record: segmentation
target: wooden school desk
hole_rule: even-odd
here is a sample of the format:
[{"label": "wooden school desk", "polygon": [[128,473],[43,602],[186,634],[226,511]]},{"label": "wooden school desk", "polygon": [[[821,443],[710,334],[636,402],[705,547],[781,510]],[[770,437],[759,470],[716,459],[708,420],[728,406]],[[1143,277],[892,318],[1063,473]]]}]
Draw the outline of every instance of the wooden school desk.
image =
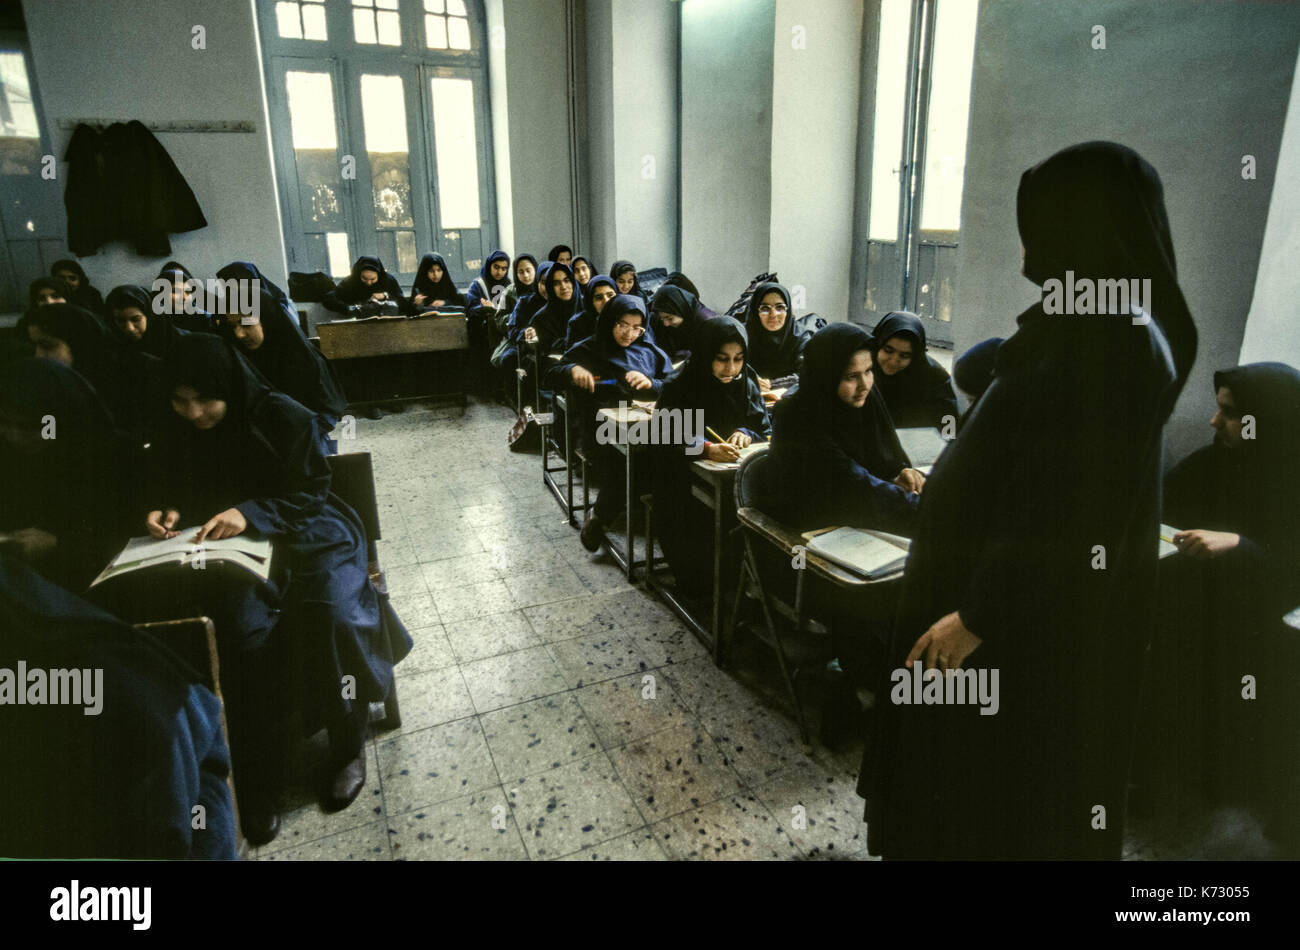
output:
[{"label": "wooden school desk", "polygon": [[[317,325],[321,351],[329,360],[343,360],[400,355],[460,351],[467,355],[469,351],[468,325],[464,314],[432,314],[418,317],[384,317],[331,321]],[[463,390],[455,393],[463,404],[466,400]]]}]

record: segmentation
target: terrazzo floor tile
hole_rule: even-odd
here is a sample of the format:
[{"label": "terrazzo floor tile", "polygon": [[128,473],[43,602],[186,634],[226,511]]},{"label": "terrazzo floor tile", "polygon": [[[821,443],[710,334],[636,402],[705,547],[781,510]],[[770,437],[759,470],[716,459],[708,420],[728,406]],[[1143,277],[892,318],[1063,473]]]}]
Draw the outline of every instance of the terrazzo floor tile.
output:
[{"label": "terrazzo floor tile", "polygon": [[604,636],[598,635],[562,641],[547,645],[546,649],[560,668],[569,685],[575,688],[633,673],[645,671],[649,667],[641,657],[633,638],[623,636]]},{"label": "terrazzo floor tile", "polygon": [[432,595],[425,591],[421,582],[420,592],[408,595],[397,595],[390,593],[391,606],[398,617],[408,630],[421,628],[441,623],[441,619]]},{"label": "terrazzo floor tile", "polygon": [[739,776],[727,766],[724,758],[710,737],[697,727],[688,726],[660,731],[640,740],[610,751],[610,757],[645,818],[651,822],[699,807],[743,790]]},{"label": "terrazzo floor tile", "polygon": [[802,858],[802,854],[783,829],[785,823],[779,823],[753,795],[737,795],[676,816],[651,826],[661,845],[671,858],[681,860],[789,860]]},{"label": "terrazzo floor tile", "polygon": [[541,606],[526,608],[523,612],[541,640],[548,643],[588,636],[604,636],[628,634],[632,632],[609,606],[607,596],[585,596]]},{"label": "terrazzo floor tile", "polygon": [[542,646],[538,646],[465,664],[461,668],[477,711],[482,713],[564,691],[569,688],[560,669]]},{"label": "terrazzo floor tile", "polygon": [[804,745],[795,725],[779,714],[750,703],[734,706],[729,704],[714,706],[699,717],[701,725],[715,740],[730,766],[752,787],[770,780],[788,768],[802,765],[810,761],[811,748]]},{"label": "terrazzo floor tile", "polygon": [[558,859],[564,861],[667,861],[667,857],[652,831],[645,828],[607,841],[587,847]]},{"label": "terrazzo floor tile", "polygon": [[453,667],[403,675],[401,663],[396,668],[400,703],[403,723],[400,732],[405,734],[443,723],[472,716],[476,711],[460,669]]},{"label": "terrazzo floor tile", "polygon": [[557,568],[522,574],[510,574],[505,577],[505,583],[518,607],[522,608],[569,599],[589,592],[578,575],[567,564]]},{"label": "terrazzo floor tile", "polygon": [[387,861],[392,859],[388,838],[386,820],[377,820],[350,830],[320,838],[296,847],[270,853],[259,853],[258,859],[269,861]]},{"label": "terrazzo floor tile", "polygon": [[389,836],[394,860],[452,860],[529,860],[504,792],[499,786],[400,815],[389,822]]},{"label": "terrazzo floor tile", "polygon": [[494,580],[437,591],[435,599],[440,617],[445,624],[513,610],[517,606],[509,590],[502,580]]},{"label": "terrazzo floor tile", "polygon": [[[863,819],[863,800],[856,795],[854,778],[835,774],[812,763],[804,763],[787,770],[775,779],[756,788],[754,793],[773,815],[782,817],[787,834],[803,852],[811,857],[846,857],[865,850],[867,827]],[[801,821],[796,821],[796,808],[802,808]]]},{"label": "terrazzo floor tile", "polygon": [[650,664],[656,668],[709,656],[709,652],[696,635],[675,619],[668,621],[656,621],[636,628],[635,640],[640,651]]},{"label": "terrazzo floor tile", "polygon": [[455,665],[458,659],[440,623],[417,629],[407,629],[414,643],[411,652],[396,665],[395,671],[402,675],[442,669]]},{"label": "terrazzo floor tile", "polygon": [[459,662],[466,663],[535,646],[540,646],[541,642],[522,613],[518,611],[510,611],[467,620],[456,621],[446,625],[447,639]]},{"label": "terrazzo floor tile", "polygon": [[418,568],[427,591],[435,595],[447,589],[498,580],[500,575],[493,564],[491,556],[486,552],[457,555],[437,561],[423,561]]},{"label": "terrazzo floor tile", "polygon": [[487,546],[487,551],[495,568],[503,578],[533,572],[559,569],[569,565],[550,545],[540,543],[524,546],[512,545],[495,542]]},{"label": "terrazzo floor tile", "polygon": [[500,784],[480,723],[475,717],[435,726],[379,743],[377,752],[386,811],[391,817]]},{"label": "terrazzo floor tile", "polygon": [[507,782],[562,766],[600,751],[600,745],[593,729],[573,693],[563,693],[508,707],[481,715],[480,720],[499,775]]},{"label": "terrazzo floor tile", "polygon": [[598,753],[579,761],[505,785],[526,848],[533,860],[565,855],[583,847],[617,837],[645,824],[605,753]]},{"label": "terrazzo floor tile", "polygon": [[608,749],[632,742],[658,731],[689,724],[695,721],[662,678],[653,679],[653,699],[648,693],[649,685],[644,678],[655,675],[639,673],[584,687],[576,691],[577,698],[592,724],[603,747]]}]

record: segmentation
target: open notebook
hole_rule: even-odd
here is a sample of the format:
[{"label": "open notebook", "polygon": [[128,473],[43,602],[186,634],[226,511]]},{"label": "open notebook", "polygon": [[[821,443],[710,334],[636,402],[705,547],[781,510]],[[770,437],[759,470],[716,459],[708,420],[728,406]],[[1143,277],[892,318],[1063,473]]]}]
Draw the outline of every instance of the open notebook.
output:
[{"label": "open notebook", "polygon": [[1174,528],[1168,525],[1161,523],[1159,530],[1159,548],[1158,557],[1162,559],[1168,556],[1178,553],[1179,550],[1173,542],[1174,535],[1178,533],[1180,529]]},{"label": "open notebook", "polygon": [[205,568],[210,565],[229,564],[243,569],[264,580],[269,579],[272,546],[270,541],[242,536],[205,542],[199,547],[192,542],[198,530],[197,526],[183,529],[175,538],[159,539],[140,537],[130,539],[122,550],[89,586],[93,587],[116,577],[164,565],[188,566],[197,570],[193,563],[202,551],[202,563]]},{"label": "open notebook", "polygon": [[695,463],[710,471],[725,471],[738,469],[742,461],[751,454],[768,449],[770,443],[763,442],[761,443],[752,443],[748,446],[739,450],[740,458],[733,462],[718,462],[706,459],[701,456]]},{"label": "open notebook", "polygon": [[903,427],[895,430],[903,449],[915,468],[922,469],[933,465],[948,443],[940,434],[939,430],[932,427]]},{"label": "open notebook", "polygon": [[808,550],[847,569],[870,579],[874,579],[894,573],[902,569],[906,561],[910,547],[909,539],[884,532],[848,527],[839,527],[823,533],[811,532],[804,534]]}]

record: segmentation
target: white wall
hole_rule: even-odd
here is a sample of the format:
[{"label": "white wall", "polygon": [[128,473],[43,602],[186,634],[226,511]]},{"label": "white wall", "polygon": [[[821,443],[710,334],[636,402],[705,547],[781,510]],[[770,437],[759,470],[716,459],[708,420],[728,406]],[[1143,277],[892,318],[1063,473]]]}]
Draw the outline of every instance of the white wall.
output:
[{"label": "white wall", "polygon": [[776,0],[772,87],[771,196],[769,266],[787,286],[806,288],[806,303],[795,306],[798,311],[814,311],[830,320],[844,320],[848,313],[853,234],[859,101],[862,4],[856,0]]},{"label": "white wall", "polygon": [[1282,140],[1259,266],[1239,362],[1280,361],[1300,368],[1300,256],[1300,61],[1298,57]]},{"label": "white wall", "polygon": [[[24,0],[23,6],[45,118],[60,160],[72,133],[58,128],[61,119],[86,117],[113,120],[251,120],[256,133],[155,133],[190,185],[209,223],[205,229],[171,236],[172,254],[158,258],[139,257],[131,245],[116,241],[81,261],[93,283],[105,292],[114,285],[149,281],[168,258],[179,260],[203,277],[234,259],[252,260],[276,282],[286,281],[285,257],[272,164],[252,0],[213,3],[202,0],[169,0],[164,4],[117,0],[99,0],[93,4],[68,0]],[[191,49],[191,28],[197,24],[206,27],[206,50]],[[59,161],[60,188],[68,167]]]},{"label": "white wall", "polygon": [[497,206],[498,238],[501,248],[513,249],[515,245],[512,183],[510,159],[509,102],[507,73],[504,0],[485,0],[484,6],[488,38],[488,79],[493,141],[493,164]]}]

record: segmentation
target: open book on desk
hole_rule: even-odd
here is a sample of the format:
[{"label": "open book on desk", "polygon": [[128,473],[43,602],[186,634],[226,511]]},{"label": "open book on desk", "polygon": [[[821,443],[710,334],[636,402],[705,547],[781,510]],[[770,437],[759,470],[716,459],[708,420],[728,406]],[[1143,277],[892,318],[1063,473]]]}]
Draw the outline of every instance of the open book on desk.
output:
[{"label": "open book on desk", "polygon": [[769,448],[770,442],[755,442],[739,450],[740,458],[733,462],[717,462],[700,457],[695,463],[710,471],[733,471],[738,469],[742,461],[750,455]]},{"label": "open book on desk", "polygon": [[910,539],[884,532],[850,527],[839,527],[827,530],[804,533],[808,550],[853,572],[871,580],[899,572],[905,564],[910,547]]},{"label": "open book on desk", "polygon": [[901,445],[911,462],[913,467],[919,470],[927,470],[937,459],[947,444],[937,428],[930,427],[902,427],[895,430]]},{"label": "open book on desk", "polygon": [[91,587],[120,576],[164,565],[188,566],[197,570],[196,560],[205,567],[209,565],[229,564],[247,571],[264,581],[269,579],[272,547],[270,540],[239,536],[218,540],[209,540],[197,546],[193,541],[199,529],[196,525],[181,531],[176,537],[169,539],[156,539],[149,537],[131,538],[122,550],[90,585]]},{"label": "open book on desk", "polygon": [[1173,539],[1180,529],[1174,528],[1168,525],[1161,523],[1159,530],[1159,543],[1158,558],[1162,559],[1168,556],[1178,553],[1179,549],[1174,543]]}]

